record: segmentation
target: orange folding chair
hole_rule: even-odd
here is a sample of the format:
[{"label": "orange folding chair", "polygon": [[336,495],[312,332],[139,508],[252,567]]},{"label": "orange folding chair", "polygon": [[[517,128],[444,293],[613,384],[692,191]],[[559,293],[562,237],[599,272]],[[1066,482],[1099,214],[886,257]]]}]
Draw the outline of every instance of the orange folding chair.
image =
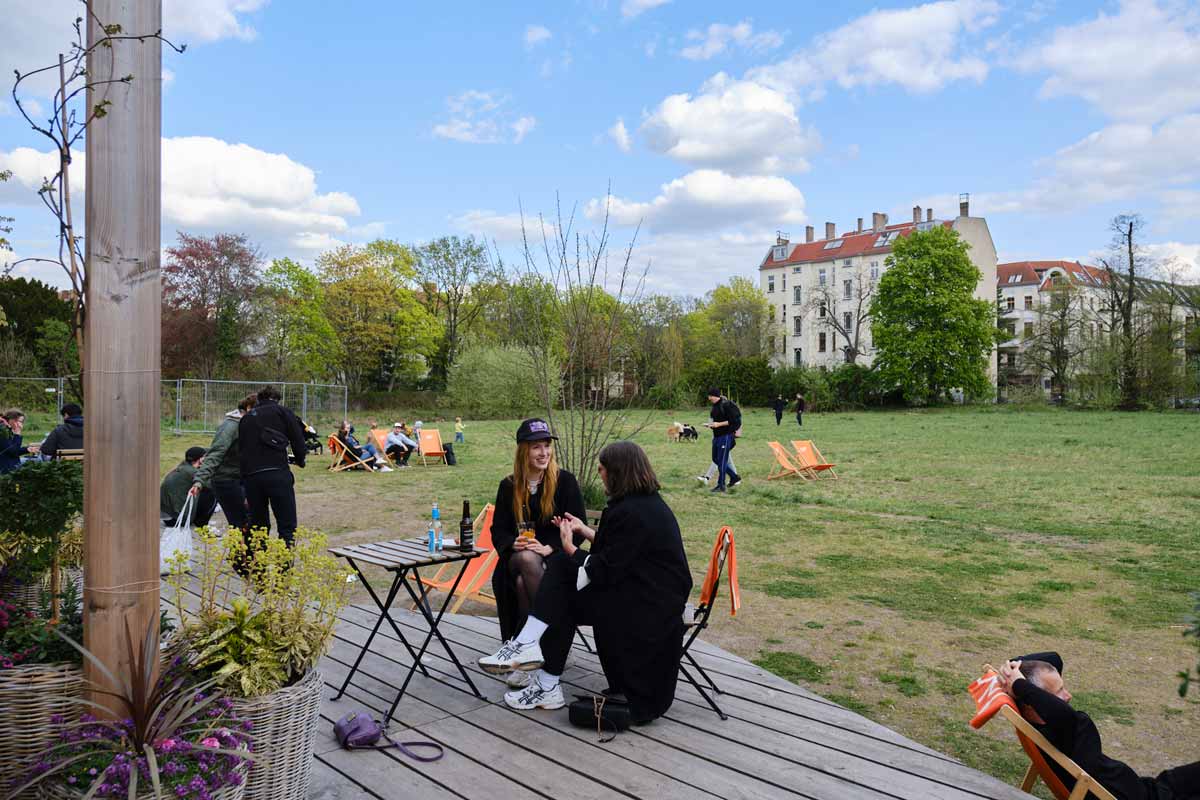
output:
[{"label": "orange folding chair", "polygon": [[372,442],[375,446],[380,458],[384,459],[386,462],[395,463],[393,459],[387,453],[387,447],[386,440],[387,432],[382,429],[376,428],[369,431]]},{"label": "orange folding chair", "polygon": [[[1084,800],[1089,796],[1102,800],[1117,800],[1114,796],[1072,760],[1056,748],[1021,715],[1014,701],[1001,687],[999,673],[989,665],[985,665],[983,675],[968,686],[968,690],[976,704],[976,713],[969,723],[972,727],[978,729],[998,713],[1011,723],[1022,747],[1030,760],[1030,765],[1021,783],[1021,791],[1030,792],[1040,777],[1056,800]],[[1075,779],[1075,787],[1069,791],[1047,761],[1047,756]]]},{"label": "orange folding chair", "polygon": [[368,463],[356,456],[337,438],[336,434],[330,434],[327,441],[327,446],[332,459],[329,469],[336,472],[360,468],[373,471]]},{"label": "orange folding chair", "polygon": [[427,459],[441,459],[443,464],[447,464],[446,455],[438,429],[422,429],[419,434],[418,443],[422,464],[427,466]]},{"label": "orange folding chair", "polygon": [[792,444],[796,454],[796,459],[802,469],[815,479],[819,477],[821,473],[827,472],[835,479],[839,479],[834,469],[836,465],[825,461],[822,455],[811,440],[792,440]]},{"label": "orange folding chair", "polygon": [[[493,504],[488,504],[476,518],[474,524],[476,549],[489,551],[484,555],[472,559],[466,568],[455,592],[455,598],[448,610],[451,614],[457,613],[462,604],[469,599],[495,606],[496,602],[493,596],[484,593],[484,589],[490,586],[491,577],[498,563],[498,556],[492,545],[492,534],[491,530],[494,508]],[[431,578],[421,577],[420,581],[427,589],[447,592],[454,586],[458,564],[444,564]],[[415,602],[412,609],[417,607]]]},{"label": "orange folding chair", "polygon": [[796,476],[806,478],[810,477],[794,464],[790,455],[778,442],[767,442],[774,455],[775,461],[768,476],[768,481],[789,476]]},{"label": "orange folding chair", "polygon": [[727,525],[719,530],[710,559],[706,576],[701,588],[700,602],[690,620],[685,618],[685,629],[680,671],[722,720],[728,720],[727,716],[713,698],[696,679],[685,664],[685,660],[703,677],[714,694],[722,694],[712,678],[695,659],[690,652],[690,648],[700,634],[707,626],[714,605],[718,587],[727,562],[730,572],[731,613],[735,615],[740,605],[740,592],[737,581],[736,562],[733,532]]}]

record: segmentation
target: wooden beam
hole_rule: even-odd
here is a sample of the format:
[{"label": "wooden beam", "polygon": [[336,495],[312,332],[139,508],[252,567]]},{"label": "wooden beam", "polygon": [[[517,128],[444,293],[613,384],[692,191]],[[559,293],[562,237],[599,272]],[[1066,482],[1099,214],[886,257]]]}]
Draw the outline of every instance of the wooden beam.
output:
[{"label": "wooden beam", "polygon": [[[159,525],[158,512],[159,446],[161,179],[161,42],[153,36],[162,29],[161,0],[89,0],[88,47],[105,38],[104,26],[120,25],[117,36],[150,35],[143,41],[116,38],[88,54],[88,114],[106,100],[105,114],[91,121],[86,139],[86,266],[88,274],[85,352],[85,476],[84,607],[85,645],[118,675],[130,675],[124,635],[127,621],[136,646],[149,624],[157,624],[159,609]],[[85,663],[88,678],[104,685],[100,672]],[[112,699],[96,694],[93,701],[113,707]],[[102,83],[131,76],[130,83]]]}]

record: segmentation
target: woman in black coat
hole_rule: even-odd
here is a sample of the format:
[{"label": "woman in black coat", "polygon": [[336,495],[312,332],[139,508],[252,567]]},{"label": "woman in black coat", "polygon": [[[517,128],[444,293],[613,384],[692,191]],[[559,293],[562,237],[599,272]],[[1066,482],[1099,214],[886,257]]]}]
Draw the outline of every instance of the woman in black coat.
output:
[{"label": "woman in black coat", "polygon": [[[546,558],[561,549],[561,537],[555,518],[568,514],[583,518],[586,514],[581,490],[575,476],[558,466],[554,453],[553,436],[547,423],[539,419],[529,419],[521,423],[516,435],[517,445],[512,474],[502,480],[497,490],[492,523],[492,542],[500,561],[492,577],[502,638],[508,641],[524,624],[544,573]],[[532,530],[533,538],[520,537],[522,526]]]}]

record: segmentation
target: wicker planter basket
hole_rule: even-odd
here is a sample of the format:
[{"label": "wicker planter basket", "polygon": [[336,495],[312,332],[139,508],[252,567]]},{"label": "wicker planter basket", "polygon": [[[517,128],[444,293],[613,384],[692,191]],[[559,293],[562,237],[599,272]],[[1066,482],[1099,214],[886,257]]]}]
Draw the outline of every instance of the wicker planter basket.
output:
[{"label": "wicker planter basket", "polygon": [[58,728],[49,721],[56,714],[68,716],[78,711],[78,706],[74,699],[82,693],[83,680],[81,667],[69,664],[25,665],[0,670],[0,748],[0,792],[7,791],[13,780],[23,776],[58,736]]},{"label": "wicker planter basket", "polygon": [[[49,588],[49,573],[28,583],[0,580],[0,599],[10,603],[18,608],[36,608],[40,602],[42,593]],[[62,582],[73,581],[82,597],[82,571],[77,568],[63,568],[60,573]]]},{"label": "wicker planter basket", "polygon": [[320,709],[321,691],[324,684],[322,675],[313,668],[305,677],[295,684],[263,697],[235,699],[233,711],[238,716],[252,723],[251,736],[256,760],[251,765],[246,784],[245,800],[306,800]]},{"label": "wicker planter basket", "polygon": [[[82,800],[88,788],[76,789],[58,781],[48,780],[36,786],[36,796],[42,800]],[[244,781],[241,785],[225,787],[209,795],[214,800],[242,800],[245,792],[245,786]],[[155,800],[155,796],[151,785],[148,780],[145,784],[145,791],[139,791],[137,795],[138,800]],[[173,793],[163,790],[163,797],[173,797]]]}]

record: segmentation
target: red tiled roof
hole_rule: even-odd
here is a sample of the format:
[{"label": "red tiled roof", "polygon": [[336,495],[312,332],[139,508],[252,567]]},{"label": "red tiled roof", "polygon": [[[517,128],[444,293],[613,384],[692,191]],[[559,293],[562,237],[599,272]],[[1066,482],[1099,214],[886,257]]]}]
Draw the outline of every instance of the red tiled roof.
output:
[{"label": "red tiled roof", "polygon": [[[1040,280],[1040,274],[1036,271],[1031,262],[1015,262],[997,265],[997,282],[1000,287],[1038,284]],[[1018,280],[1011,280],[1014,275],[1018,276]]]},{"label": "red tiled roof", "polygon": [[[894,238],[890,238],[887,245],[876,247],[875,243],[884,232],[906,236],[911,234],[917,227],[911,222],[885,226],[883,230],[878,232],[868,229],[861,232],[852,231],[832,241],[842,241],[841,245],[835,248],[825,248],[830,240],[821,239],[808,243],[789,243],[789,256],[783,260],[775,260],[773,246],[760,265],[760,270],[827,261],[865,255],[883,254],[891,252]],[[939,220],[935,222],[948,228],[952,226],[952,222]],[[929,224],[922,221],[921,226]]]}]

